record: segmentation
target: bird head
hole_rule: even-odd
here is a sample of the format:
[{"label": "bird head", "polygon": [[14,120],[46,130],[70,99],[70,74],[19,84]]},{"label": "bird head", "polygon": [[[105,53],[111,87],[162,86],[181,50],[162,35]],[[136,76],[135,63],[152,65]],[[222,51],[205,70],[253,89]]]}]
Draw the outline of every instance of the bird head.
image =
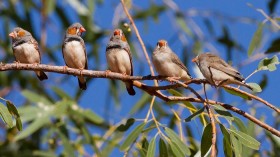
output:
[{"label": "bird head", "polygon": [[67,33],[67,34],[74,35],[82,36],[81,35],[82,33],[86,31],[86,29],[79,23],[76,23],[72,24],[69,28],[68,26]]},{"label": "bird head", "polygon": [[117,39],[121,39],[121,41],[127,42],[126,38],[122,30],[120,29],[115,29],[111,38],[111,40],[114,39],[119,38]]},{"label": "bird head", "polygon": [[14,28],[14,29],[9,35],[13,40],[18,39],[20,39],[27,36],[31,36],[30,32],[27,31],[19,27],[18,27]]},{"label": "bird head", "polygon": [[159,40],[157,43],[157,47],[158,49],[165,48],[168,46],[167,41],[165,40]]}]

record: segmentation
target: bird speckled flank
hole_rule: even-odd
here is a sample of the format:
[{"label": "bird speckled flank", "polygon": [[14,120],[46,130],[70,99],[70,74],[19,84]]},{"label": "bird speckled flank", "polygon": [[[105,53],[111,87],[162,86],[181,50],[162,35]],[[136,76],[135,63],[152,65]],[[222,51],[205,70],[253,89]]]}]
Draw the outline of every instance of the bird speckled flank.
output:
[{"label": "bird speckled flank", "polygon": [[199,55],[192,60],[192,61],[196,63],[204,77],[213,85],[218,86],[230,84],[235,84],[239,85],[244,86],[252,90],[253,89],[249,85],[244,82],[244,79],[238,71],[228,64],[218,56],[210,53],[205,53]]},{"label": "bird speckled flank", "polygon": [[[121,73],[127,75],[133,76],[133,69],[132,56],[129,45],[122,30],[120,29],[115,29],[106,48],[106,57],[108,65],[109,70],[113,72]],[[129,95],[134,95],[136,94],[134,89],[133,88],[133,82],[131,81],[125,81],[127,92],[128,90]]]},{"label": "bird speckled flank", "polygon": [[[12,39],[12,45],[13,53],[15,57],[16,62],[30,64],[40,64],[41,62],[41,56],[37,41],[32,37],[31,33],[19,27],[16,27],[9,35]],[[41,81],[49,78],[47,76],[43,71],[35,71],[35,72],[37,76]]]},{"label": "bird speckled flank", "polygon": [[[68,67],[82,70],[84,69],[88,69],[87,57],[85,44],[83,39],[81,37],[82,33],[86,31],[84,27],[79,23],[75,23],[68,27],[66,31],[62,48],[62,52],[65,63]],[[85,90],[87,89],[86,82],[85,78],[82,76],[78,76],[78,80],[80,89]]]},{"label": "bird speckled flank", "polygon": [[181,79],[179,80],[187,81],[193,78],[190,75],[188,70],[184,64],[183,64],[179,58],[170,48],[165,40],[159,40],[157,43],[157,45],[154,51],[153,50],[152,61],[154,66],[159,75],[169,77],[173,77]]}]

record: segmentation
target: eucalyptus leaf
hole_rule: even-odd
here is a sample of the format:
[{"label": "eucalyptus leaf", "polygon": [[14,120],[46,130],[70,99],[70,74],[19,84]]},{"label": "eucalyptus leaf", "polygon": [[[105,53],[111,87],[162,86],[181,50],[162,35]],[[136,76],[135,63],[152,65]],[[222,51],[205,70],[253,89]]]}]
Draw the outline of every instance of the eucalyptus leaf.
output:
[{"label": "eucalyptus leaf", "polygon": [[168,154],[168,150],[167,146],[165,142],[162,138],[160,138],[159,143],[159,156],[162,157],[168,157],[169,155]]},{"label": "eucalyptus leaf", "polygon": [[234,134],[234,136],[236,136],[241,143],[245,146],[256,150],[259,150],[260,146],[260,142],[259,142],[255,139],[249,135],[237,130],[235,130],[229,129],[230,133]]},{"label": "eucalyptus leaf", "polygon": [[142,123],[140,124],[136,127],[135,128],[126,138],[122,145],[120,146],[120,150],[122,151],[126,151],[130,146],[137,138],[141,132],[144,128],[146,124],[147,123]]},{"label": "eucalyptus leaf", "polygon": [[28,90],[23,90],[22,93],[23,96],[27,98],[30,102],[37,104],[41,102],[42,103],[45,105],[51,105],[52,103],[46,98],[41,95],[38,94]]},{"label": "eucalyptus leaf", "polygon": [[256,92],[261,92],[262,90],[260,86],[256,83],[247,83],[251,88],[252,86],[253,91]]},{"label": "eucalyptus leaf", "polygon": [[212,144],[212,126],[210,122],[204,129],[203,134],[201,140],[201,156],[204,157],[210,149]]},{"label": "eucalyptus leaf", "polygon": [[0,113],[1,117],[5,123],[6,123],[9,128],[12,128],[13,127],[13,123],[12,116],[9,111],[8,109],[4,104],[0,103]]},{"label": "eucalyptus leaf", "polygon": [[195,118],[196,117],[200,115],[205,109],[205,107],[202,108],[195,112],[191,115],[185,119],[185,122],[189,122]]},{"label": "eucalyptus leaf", "polygon": [[259,25],[256,32],[255,33],[251,41],[250,45],[248,49],[248,53],[247,51],[248,56],[251,56],[254,50],[258,48],[260,46],[262,38],[263,28],[264,24],[260,23],[262,24],[259,24]]},{"label": "eucalyptus leaf", "polygon": [[242,93],[237,92],[231,89],[224,88],[224,90],[230,94],[238,96],[246,100],[250,100],[252,99],[248,96]]},{"label": "eucalyptus leaf", "polygon": [[241,142],[237,140],[237,139],[234,135],[230,134],[231,142],[232,143],[235,156],[236,157],[242,157],[242,146]]},{"label": "eucalyptus leaf", "polygon": [[279,60],[277,56],[278,55],[275,55],[271,58],[267,58],[267,57],[263,59],[259,62],[258,69],[256,70],[267,70],[272,71],[276,70],[276,65],[279,64]]},{"label": "eucalyptus leaf", "polygon": [[155,145],[156,147],[155,143],[156,137],[154,137],[153,139],[152,137],[151,143],[150,141],[147,153],[147,157],[154,157],[155,155]]},{"label": "eucalyptus leaf", "polygon": [[39,118],[35,120],[26,127],[28,128],[26,128],[15,137],[15,141],[23,139],[34,133],[36,131],[42,128],[45,124],[49,123],[49,119],[46,117],[43,117]]},{"label": "eucalyptus leaf", "polygon": [[180,150],[181,151],[182,151],[185,156],[189,156],[191,154],[190,150],[186,145],[179,137],[174,131],[167,127],[165,127],[165,131],[168,136],[170,139],[172,141],[177,145]]},{"label": "eucalyptus leaf", "polygon": [[117,127],[117,130],[122,132],[126,131],[134,124],[135,120],[134,118],[129,118],[126,122],[126,124],[121,124],[121,125]]}]

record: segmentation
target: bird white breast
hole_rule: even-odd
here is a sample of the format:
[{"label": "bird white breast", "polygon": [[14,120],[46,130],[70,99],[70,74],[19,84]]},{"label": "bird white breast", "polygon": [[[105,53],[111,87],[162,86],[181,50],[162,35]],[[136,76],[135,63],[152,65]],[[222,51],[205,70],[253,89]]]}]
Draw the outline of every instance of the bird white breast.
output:
[{"label": "bird white breast", "polygon": [[179,66],[171,60],[170,55],[171,54],[165,53],[156,53],[158,54],[154,54],[152,57],[153,64],[155,68],[159,75],[171,77],[181,77],[181,79],[185,81],[190,79],[190,78],[186,71],[184,70]]},{"label": "bird white breast", "polygon": [[16,61],[17,61],[21,63],[40,63],[40,57],[39,53],[35,48],[33,44],[25,43],[20,45],[19,45],[14,48],[13,52],[16,59]]},{"label": "bird white breast", "polygon": [[108,64],[109,70],[111,70],[113,72],[123,73],[124,74],[131,75],[131,67],[129,55],[125,50],[121,49],[111,49],[106,52],[106,56]]},{"label": "bird white breast", "polygon": [[72,68],[76,68],[81,69],[85,68],[86,58],[85,54],[84,49],[80,42],[76,41],[72,41],[67,43],[66,44],[63,51],[65,63],[68,64],[66,65]]}]

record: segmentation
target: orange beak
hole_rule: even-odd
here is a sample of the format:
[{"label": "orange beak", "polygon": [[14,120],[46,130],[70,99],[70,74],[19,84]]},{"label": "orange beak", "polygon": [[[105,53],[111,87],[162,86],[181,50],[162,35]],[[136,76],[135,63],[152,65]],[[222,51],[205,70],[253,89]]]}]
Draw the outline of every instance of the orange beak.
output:
[{"label": "orange beak", "polygon": [[120,31],[119,30],[115,30],[114,33],[115,37],[117,35],[120,35]]},{"label": "orange beak", "polygon": [[196,62],[198,58],[196,57],[192,59],[192,62]]},{"label": "orange beak", "polygon": [[15,38],[15,33],[13,32],[12,31],[9,35],[9,37],[14,38]]},{"label": "orange beak", "polygon": [[80,30],[81,34],[83,32],[86,32],[86,29],[83,27],[81,27]]}]

